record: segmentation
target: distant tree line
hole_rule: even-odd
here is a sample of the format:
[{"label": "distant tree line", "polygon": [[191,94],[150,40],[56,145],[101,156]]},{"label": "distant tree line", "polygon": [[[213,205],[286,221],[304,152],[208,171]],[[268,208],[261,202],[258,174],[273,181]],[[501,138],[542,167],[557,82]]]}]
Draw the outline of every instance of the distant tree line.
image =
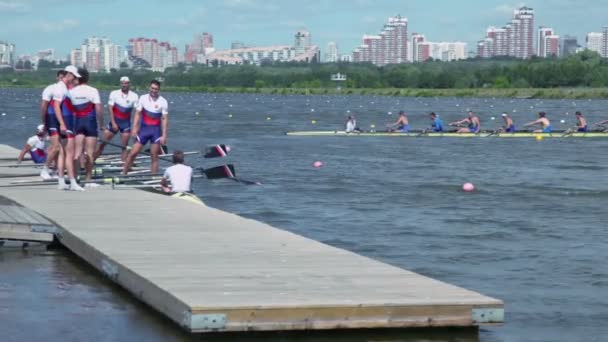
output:
[{"label": "distant tree line", "polygon": [[[144,87],[151,78],[163,77],[166,86],[191,88],[197,90],[222,87],[263,88],[329,88],[337,85],[329,79],[332,74],[338,73],[347,74],[347,80],[340,85],[344,88],[425,88],[443,89],[506,88],[608,87],[608,60],[602,58],[595,52],[585,51],[565,58],[555,59],[533,58],[529,60],[522,60],[506,58],[492,59],[471,59],[451,62],[429,61],[421,63],[391,65],[380,67],[367,63],[335,63],[331,64],[279,63],[264,62],[261,66],[245,65],[199,65],[187,66],[182,64],[159,73],[143,70],[122,69],[104,73],[94,74],[91,78],[94,84],[105,86],[117,86],[119,77],[123,75],[129,76],[135,85]],[[23,86],[50,83],[57,66],[40,66],[37,72],[17,72],[10,70],[0,70],[0,84],[14,84]]]}]

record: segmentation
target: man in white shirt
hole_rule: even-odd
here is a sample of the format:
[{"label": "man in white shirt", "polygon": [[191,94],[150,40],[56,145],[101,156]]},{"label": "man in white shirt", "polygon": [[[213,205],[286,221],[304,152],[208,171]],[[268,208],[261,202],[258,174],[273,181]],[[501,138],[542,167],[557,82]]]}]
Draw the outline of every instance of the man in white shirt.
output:
[{"label": "man in white shirt", "polygon": [[168,103],[160,94],[160,82],[156,80],[151,80],[149,88],[149,93],[141,96],[138,102],[133,122],[132,132],[132,136],[136,139],[131,152],[128,156],[123,169],[123,174],[127,174],[139,152],[148,142],[152,145],[150,147],[151,161],[151,173],[155,174],[158,173],[158,159],[161,149],[161,144],[165,145],[167,141],[168,121]]},{"label": "man in white shirt", "polygon": [[348,133],[357,133],[359,132],[359,128],[357,125],[356,120],[354,116],[348,116],[345,126],[345,132]]},{"label": "man in white shirt", "polygon": [[41,121],[44,126],[44,128],[49,137],[51,144],[47,152],[48,157],[40,174],[43,179],[51,179],[51,163],[55,167],[57,163],[57,158],[60,152],[59,129],[58,121],[55,116],[54,106],[52,101],[54,88],[59,82],[63,82],[63,78],[68,73],[64,70],[59,70],[56,75],[56,82],[46,87],[42,93],[42,99],[40,108],[41,114]]},{"label": "man in white shirt", "polygon": [[101,105],[100,96],[98,90],[88,85],[89,75],[87,69],[78,69],[80,76],[78,80],[80,84],[69,91],[69,95],[71,102],[75,119],[74,124],[75,144],[75,155],[74,160],[78,160],[84,153],[84,160],[86,172],[86,180],[92,179],[93,159],[96,146],[99,128],[103,126],[103,106]]},{"label": "man in white shirt", "polygon": [[21,151],[18,157],[18,163],[22,162],[25,154],[29,152],[32,160],[35,164],[42,164],[46,162],[47,156],[45,149],[45,126],[41,124],[37,126],[37,133],[33,136],[28,139],[25,145]]},{"label": "man in white shirt", "polygon": [[121,89],[112,91],[109,96],[108,105],[110,120],[105,130],[102,141],[98,146],[95,156],[95,160],[102,154],[107,142],[111,141],[116,134],[120,132],[121,136],[121,145],[123,146],[122,159],[125,162],[127,155],[127,151],[126,147],[128,144],[132,129],[131,124],[131,118],[133,109],[137,107],[138,99],[138,95],[134,92],[130,90],[130,80],[126,75],[120,78]]},{"label": "man in white shirt", "polygon": [[[69,96],[69,90],[77,83],[77,79],[81,76],[75,66],[70,65],[63,69],[67,72],[63,79],[53,87],[53,95],[52,99],[53,107],[57,124],[57,131],[59,135],[61,143],[59,147],[60,152],[57,164],[58,180],[58,189],[63,190],[70,190],[81,191],[83,190],[76,181],[76,175],[74,163],[75,148],[73,127],[74,125],[73,108]],[[64,178],[64,168],[67,170],[70,181],[70,187],[66,186]]]},{"label": "man in white shirt", "polygon": [[166,169],[166,170],[161,181],[161,186],[165,192],[191,192],[191,183],[193,172],[193,170],[190,166],[184,165],[184,153],[179,150],[174,150],[172,159],[174,165]]}]

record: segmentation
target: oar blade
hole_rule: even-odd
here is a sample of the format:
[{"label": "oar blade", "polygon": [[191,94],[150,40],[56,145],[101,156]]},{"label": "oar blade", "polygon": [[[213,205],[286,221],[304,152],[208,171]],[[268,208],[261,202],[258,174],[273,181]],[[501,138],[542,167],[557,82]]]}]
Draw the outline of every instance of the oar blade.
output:
[{"label": "oar blade", "polygon": [[209,179],[233,178],[236,176],[234,165],[230,164],[226,164],[228,165],[224,165],[211,168],[207,169],[201,169],[201,170],[205,176]]},{"label": "oar blade", "polygon": [[225,157],[228,153],[230,151],[230,147],[225,145],[226,144],[221,144],[212,146],[206,148],[204,152],[204,158],[218,158]]}]

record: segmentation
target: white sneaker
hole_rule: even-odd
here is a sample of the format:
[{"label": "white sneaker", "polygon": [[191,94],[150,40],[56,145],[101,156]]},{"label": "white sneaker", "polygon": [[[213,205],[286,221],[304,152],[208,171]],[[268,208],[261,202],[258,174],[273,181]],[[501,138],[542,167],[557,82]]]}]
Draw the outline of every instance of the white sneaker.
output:
[{"label": "white sneaker", "polygon": [[85,189],[80,186],[76,181],[71,181],[69,188],[70,191],[85,191]]},{"label": "white sneaker", "polygon": [[40,177],[44,180],[47,180],[52,179],[52,176],[47,168],[43,168],[40,173]]},{"label": "white sneaker", "polygon": [[68,190],[68,185],[66,185],[64,178],[58,178],[58,190]]}]

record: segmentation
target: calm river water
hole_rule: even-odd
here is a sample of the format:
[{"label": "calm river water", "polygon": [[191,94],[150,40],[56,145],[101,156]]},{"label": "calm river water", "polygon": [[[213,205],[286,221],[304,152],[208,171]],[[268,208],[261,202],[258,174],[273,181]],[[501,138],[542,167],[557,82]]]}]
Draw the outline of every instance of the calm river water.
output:
[{"label": "calm river water", "polygon": [[[566,100],[451,98],[409,98],[358,96],[302,96],[164,93],[170,104],[169,147],[193,151],[215,143],[231,144],[233,150],[227,160],[235,164],[238,177],[264,182],[263,186],[245,186],[235,182],[196,180],[195,191],[208,205],[254,219],[336,246],[500,299],[505,301],[506,325],[480,328],[479,335],[474,331],[361,332],[223,337],[219,340],[394,341],[605,341],[608,334],[608,237],[606,210],[608,206],[608,139],[505,139],[288,137],[283,133],[296,130],[338,130],[347,114],[355,114],[363,129],[395,121],[398,110],[407,110],[413,128],[428,127],[428,111],[438,112],[445,122],[463,117],[469,108],[479,113],[483,128],[494,129],[501,125],[500,112],[509,111],[518,124],[533,120],[537,111],[546,111],[558,129],[574,126],[574,111],[582,110],[591,122],[608,119],[608,100]],[[0,249],[0,341],[50,340],[144,341],[179,341],[191,339],[178,328],[137,301],[67,251],[34,249],[28,251]],[[1,143],[21,147],[38,122],[39,89],[0,89],[0,119]],[[190,158],[189,164],[208,167],[227,161]],[[459,189],[464,182],[473,182],[479,191],[466,194]],[[325,166],[317,169],[310,165],[319,159]]]}]

